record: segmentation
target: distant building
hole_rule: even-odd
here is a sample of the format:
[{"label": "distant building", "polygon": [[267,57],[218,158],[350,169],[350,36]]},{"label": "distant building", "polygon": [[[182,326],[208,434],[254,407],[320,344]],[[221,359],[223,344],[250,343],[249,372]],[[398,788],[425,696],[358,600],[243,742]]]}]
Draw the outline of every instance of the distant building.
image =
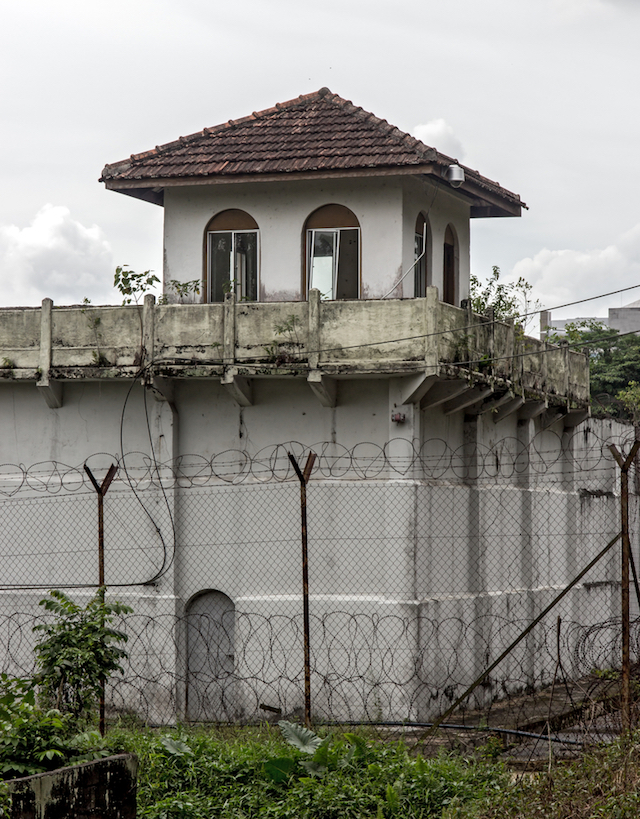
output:
[{"label": "distant building", "polygon": [[583,316],[561,319],[552,319],[551,311],[540,311],[540,339],[545,341],[551,331],[563,336],[567,324],[576,324],[594,321],[621,333],[640,332],[640,299],[618,308],[609,308],[607,318],[600,316]]}]

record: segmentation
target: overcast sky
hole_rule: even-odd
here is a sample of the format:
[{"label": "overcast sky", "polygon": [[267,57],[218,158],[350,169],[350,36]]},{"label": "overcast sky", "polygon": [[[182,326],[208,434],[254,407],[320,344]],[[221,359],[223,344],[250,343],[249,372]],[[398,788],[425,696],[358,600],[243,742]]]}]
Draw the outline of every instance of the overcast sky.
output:
[{"label": "overcast sky", "polygon": [[[482,278],[497,264],[505,274],[527,276],[545,307],[640,283],[640,213],[633,190],[640,180],[640,48],[640,2],[636,0],[516,0],[328,0],[312,6],[300,0],[246,0],[236,4],[203,0],[32,1],[5,8],[0,36],[2,150],[0,154],[0,305],[38,304],[45,295],[60,303],[118,301],[112,283],[115,264],[162,272],[162,208],[105,190],[97,180],[104,165],[231,118],[236,118],[325,86],[517,192],[530,207],[522,218],[472,221],[472,271]],[[640,289],[553,315],[606,315],[606,308],[640,299]]]}]

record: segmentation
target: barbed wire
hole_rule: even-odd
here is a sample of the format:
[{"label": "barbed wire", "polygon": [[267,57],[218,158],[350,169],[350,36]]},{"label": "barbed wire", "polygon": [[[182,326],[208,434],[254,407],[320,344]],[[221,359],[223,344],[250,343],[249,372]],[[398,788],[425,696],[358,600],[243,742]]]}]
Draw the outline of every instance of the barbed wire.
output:
[{"label": "barbed wire", "polygon": [[[308,518],[314,708],[320,721],[426,722],[447,708],[575,577],[582,581],[557,609],[566,622],[559,638],[549,615],[455,713],[455,723],[478,727],[481,721],[534,726],[530,694],[560,679],[575,712],[588,708],[601,715],[618,652],[619,557],[611,552],[583,578],[579,573],[619,530],[618,473],[609,445],[628,451],[636,436],[634,427],[587,425],[572,432],[541,431],[529,441],[513,436],[489,444],[452,447],[441,437],[415,443],[398,437],[384,443],[282,442],[250,452],[236,448],[213,454],[184,454],[169,462],[156,462],[154,452],[96,453],[85,461],[98,478],[113,461],[120,471],[104,499],[106,585],[119,588],[138,611],[126,619],[130,657],[125,678],[111,681],[112,709],[137,712],[150,724],[176,720],[249,722],[277,713],[296,716],[302,689],[299,484],[287,453],[302,461],[311,449],[319,455],[309,485]],[[0,542],[3,570],[0,579],[0,662],[9,673],[29,674],[32,662],[35,592],[51,588],[95,589],[97,585],[96,494],[82,466],[48,461],[29,466],[8,464],[0,467]],[[217,618],[192,606],[209,595],[207,605],[228,604]],[[634,656],[640,656],[640,626],[634,626]],[[173,566],[175,574],[158,583]],[[637,522],[637,497],[631,504]]]},{"label": "barbed wire", "polygon": [[[561,460],[568,460],[577,475],[610,471],[613,461],[608,448],[612,444],[624,448],[634,443],[635,430],[627,426],[623,432],[602,438],[586,427],[569,434],[545,429],[526,443],[514,436],[498,439],[492,444],[483,444],[451,446],[445,438],[431,438],[421,442],[398,437],[383,443],[364,441],[348,446],[328,440],[308,444],[295,440],[270,445],[253,452],[232,448],[207,456],[198,453],[182,454],[173,460],[158,463],[148,452],[132,451],[123,456],[113,453],[95,453],[78,466],[54,460],[38,462],[28,466],[14,463],[0,464],[0,503],[23,492],[34,495],[90,494],[94,491],[84,469],[86,463],[96,474],[115,462],[121,477],[114,482],[112,491],[123,491],[128,487],[137,491],[177,487],[185,489],[218,484],[235,484],[247,482],[295,482],[297,478],[287,454],[291,452],[300,461],[312,450],[317,456],[312,475],[317,479],[352,479],[365,480],[397,478],[432,480],[466,480],[472,475],[477,479],[511,478],[531,470],[538,478],[550,473],[560,481],[567,479],[556,474],[555,469]],[[126,466],[127,480],[121,478]]]},{"label": "barbed wire", "polygon": [[[302,615],[291,616],[236,612],[233,618],[215,619],[206,615],[126,615],[118,625],[128,636],[124,675],[111,677],[106,700],[112,715],[132,713],[148,724],[170,724],[179,719],[195,722],[253,723],[301,716],[304,687],[301,659],[303,636]],[[312,684],[315,721],[333,723],[425,723],[448,706],[470,681],[469,656],[486,657],[527,626],[527,620],[482,616],[473,619],[385,616],[336,611],[322,617],[312,616]],[[539,625],[531,636],[528,653],[510,656],[499,676],[490,679],[458,711],[450,722],[469,727],[511,726],[515,730],[541,730],[553,715],[573,720],[573,730],[592,741],[618,727],[616,715],[602,721],[619,696],[616,668],[621,620],[614,618],[590,626],[567,620],[559,635],[555,618]],[[0,617],[0,643],[4,648],[0,668],[3,673],[24,677],[34,674],[34,626],[52,619],[21,612]],[[198,660],[190,669],[182,668],[179,657],[187,641],[198,642]],[[640,657],[640,620],[631,623],[633,654]],[[556,694],[552,715],[545,713],[552,684]]]}]

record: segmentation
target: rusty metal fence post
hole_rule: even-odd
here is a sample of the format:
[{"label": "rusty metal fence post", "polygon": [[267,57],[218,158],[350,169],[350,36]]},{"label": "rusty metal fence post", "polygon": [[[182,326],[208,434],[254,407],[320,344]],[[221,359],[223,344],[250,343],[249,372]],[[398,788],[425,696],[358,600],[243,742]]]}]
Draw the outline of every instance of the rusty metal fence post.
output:
[{"label": "rusty metal fence post", "polygon": [[311,695],[310,662],[310,626],[309,603],[308,557],[307,536],[307,511],[306,488],[316,457],[316,453],[310,452],[303,472],[301,470],[293,454],[288,452],[288,457],[295,471],[300,482],[301,520],[302,563],[303,597],[304,660],[305,696],[305,723],[307,728],[311,728]]},{"label": "rusty metal fence post", "polygon": [[627,458],[613,444],[609,448],[621,471],[621,488],[620,492],[621,502],[622,561],[621,570],[621,628],[622,646],[621,669],[621,714],[623,731],[628,732],[631,727],[630,682],[630,573],[631,555],[629,531],[629,492],[628,473],[640,446],[640,441],[635,441]]},{"label": "rusty metal fence post", "polygon": [[[104,615],[105,577],[104,554],[104,498],[112,481],[116,474],[118,468],[112,463],[102,483],[98,484],[89,467],[85,464],[84,469],[97,493],[98,499],[98,584],[103,606],[103,617]],[[104,678],[101,682],[101,691],[99,707],[99,728],[101,736],[105,736],[105,683]]]}]

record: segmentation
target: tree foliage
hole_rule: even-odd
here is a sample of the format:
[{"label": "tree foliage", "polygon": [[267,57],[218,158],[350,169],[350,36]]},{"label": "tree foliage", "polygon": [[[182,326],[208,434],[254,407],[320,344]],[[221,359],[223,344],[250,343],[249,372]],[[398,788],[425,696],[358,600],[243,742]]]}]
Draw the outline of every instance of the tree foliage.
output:
[{"label": "tree foliage", "polygon": [[586,320],[578,322],[568,323],[565,327],[565,335],[549,334],[549,340],[554,343],[564,340],[588,353],[590,361],[590,388],[593,414],[599,416],[612,416],[637,421],[640,417],[640,336],[633,334],[620,335],[617,331],[596,320]]}]

